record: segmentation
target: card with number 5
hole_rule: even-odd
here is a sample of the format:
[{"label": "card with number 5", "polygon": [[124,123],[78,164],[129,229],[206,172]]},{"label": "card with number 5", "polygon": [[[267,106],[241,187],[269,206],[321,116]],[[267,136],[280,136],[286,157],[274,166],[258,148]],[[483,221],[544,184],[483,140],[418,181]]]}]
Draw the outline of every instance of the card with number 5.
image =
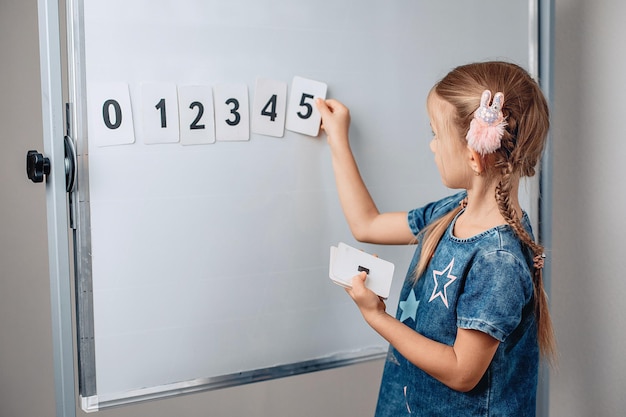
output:
[{"label": "card with number 5", "polygon": [[317,136],[319,132],[321,120],[321,116],[315,105],[315,99],[318,98],[326,99],[327,85],[322,82],[295,76],[292,82],[291,92],[289,98],[286,123],[286,129],[292,131],[311,136]]}]

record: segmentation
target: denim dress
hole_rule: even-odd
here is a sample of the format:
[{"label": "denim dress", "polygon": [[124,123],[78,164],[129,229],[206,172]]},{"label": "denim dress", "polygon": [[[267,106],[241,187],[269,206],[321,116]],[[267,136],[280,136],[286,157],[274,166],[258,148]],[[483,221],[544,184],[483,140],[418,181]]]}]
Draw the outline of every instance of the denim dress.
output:
[{"label": "denim dress", "polygon": [[[391,346],[386,360],[375,417],[422,416],[535,416],[539,355],[533,303],[532,255],[508,225],[498,226],[467,239],[458,239],[452,234],[455,219],[443,236],[426,271],[416,283],[413,276],[422,246],[418,244],[400,295],[396,318],[410,328],[431,339],[453,346],[458,328],[479,330],[501,342],[485,374],[475,388],[466,393],[453,390],[410,363]],[[415,235],[428,223],[454,209],[467,194],[463,192],[409,212],[407,220]],[[521,223],[531,233],[531,225],[525,213]]]}]

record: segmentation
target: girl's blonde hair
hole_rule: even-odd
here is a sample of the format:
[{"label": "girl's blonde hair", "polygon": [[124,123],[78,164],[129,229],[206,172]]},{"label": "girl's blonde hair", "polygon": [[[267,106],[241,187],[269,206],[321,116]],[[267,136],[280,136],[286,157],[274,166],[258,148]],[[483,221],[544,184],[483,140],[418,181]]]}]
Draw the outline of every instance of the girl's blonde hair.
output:
[{"label": "girl's blonde hair", "polygon": [[[547,102],[538,85],[525,70],[515,64],[504,62],[485,62],[466,65],[455,68],[433,87],[431,94],[435,94],[453,106],[455,110],[449,117],[449,124],[464,142],[474,113],[479,106],[482,92],[487,89],[493,92],[503,92],[505,99],[502,111],[507,123],[500,149],[487,156],[487,174],[498,180],[495,196],[500,212],[523,243],[529,247],[535,257],[541,257],[544,250],[543,246],[536,242],[522,225],[518,216],[511,204],[510,195],[514,188],[514,181],[521,177],[529,177],[535,175],[535,168],[543,152],[549,127],[549,112]],[[538,325],[538,340],[542,355],[552,360],[556,353],[556,345],[548,307],[548,301],[543,284],[541,267],[535,267],[533,277],[535,312]],[[462,207],[459,207],[427,226],[418,237],[422,242],[421,257],[416,269],[416,280],[423,274],[443,234]]]}]

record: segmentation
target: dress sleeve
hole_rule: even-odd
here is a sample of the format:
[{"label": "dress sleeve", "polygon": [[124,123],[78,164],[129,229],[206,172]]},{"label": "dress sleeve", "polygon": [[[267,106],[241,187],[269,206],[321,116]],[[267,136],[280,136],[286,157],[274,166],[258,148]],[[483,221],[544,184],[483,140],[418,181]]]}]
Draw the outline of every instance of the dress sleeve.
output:
[{"label": "dress sleeve", "polygon": [[466,193],[464,191],[444,198],[435,202],[430,203],[420,208],[414,209],[408,212],[407,221],[412,232],[416,237],[422,229],[431,222],[444,215],[457,207],[461,200],[466,197]]},{"label": "dress sleeve", "polygon": [[457,327],[482,331],[502,342],[513,332],[521,321],[523,308],[531,300],[533,292],[532,279],[527,264],[506,250],[498,250],[483,255],[474,262],[468,273],[463,292],[460,296],[457,306]]}]

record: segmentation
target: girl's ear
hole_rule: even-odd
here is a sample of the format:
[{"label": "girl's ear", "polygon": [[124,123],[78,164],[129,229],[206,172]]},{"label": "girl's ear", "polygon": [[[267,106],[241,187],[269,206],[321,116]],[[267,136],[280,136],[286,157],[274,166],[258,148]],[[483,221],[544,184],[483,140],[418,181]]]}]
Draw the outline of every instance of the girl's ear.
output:
[{"label": "girl's ear", "polygon": [[473,172],[477,175],[481,175],[485,170],[485,160],[483,156],[479,153],[468,146],[467,149],[468,163]]}]

